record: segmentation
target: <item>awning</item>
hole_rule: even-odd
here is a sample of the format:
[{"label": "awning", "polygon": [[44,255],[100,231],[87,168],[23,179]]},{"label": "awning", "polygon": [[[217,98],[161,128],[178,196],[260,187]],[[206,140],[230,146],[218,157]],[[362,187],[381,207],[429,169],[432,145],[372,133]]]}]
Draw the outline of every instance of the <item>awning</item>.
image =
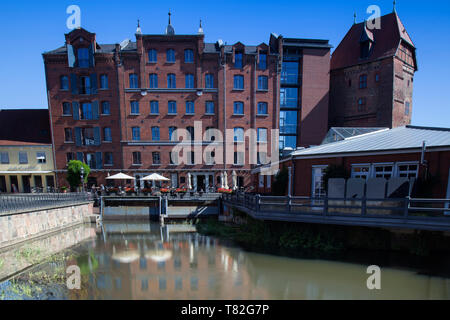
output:
[{"label": "awning", "polygon": [[52,171],[0,171],[0,174],[46,174],[53,173]]}]

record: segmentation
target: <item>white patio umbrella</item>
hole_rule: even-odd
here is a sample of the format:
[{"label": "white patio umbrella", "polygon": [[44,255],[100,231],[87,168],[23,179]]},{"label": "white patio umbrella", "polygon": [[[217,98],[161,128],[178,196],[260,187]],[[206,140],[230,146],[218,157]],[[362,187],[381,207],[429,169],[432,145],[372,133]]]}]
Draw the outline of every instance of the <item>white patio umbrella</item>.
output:
[{"label": "white patio umbrella", "polygon": [[123,173],[119,173],[112,176],[109,176],[105,179],[112,180],[134,180],[135,178],[131,176],[127,175]]},{"label": "white patio umbrella", "polygon": [[142,180],[147,181],[169,181],[171,180],[163,176],[156,173],[154,173],[142,178]]},{"label": "white patio umbrella", "polygon": [[236,171],[233,170],[232,175],[233,190],[236,190],[237,188],[237,176]]},{"label": "white patio umbrella", "polygon": [[162,262],[168,260],[172,257],[172,252],[168,250],[150,250],[146,252],[145,255],[146,258],[156,262]]},{"label": "white patio umbrella", "polygon": [[224,173],[224,188],[226,189],[230,188],[228,186],[228,175],[226,171]]}]

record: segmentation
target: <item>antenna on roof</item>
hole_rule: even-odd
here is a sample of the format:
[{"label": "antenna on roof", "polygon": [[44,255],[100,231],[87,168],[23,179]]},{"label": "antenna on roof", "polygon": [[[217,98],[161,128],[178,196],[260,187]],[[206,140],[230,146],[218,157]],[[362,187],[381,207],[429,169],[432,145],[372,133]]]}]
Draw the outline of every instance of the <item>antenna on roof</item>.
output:
[{"label": "antenna on roof", "polygon": [[396,13],[396,0],[394,0],[393,3],[393,13]]},{"label": "antenna on roof", "polygon": [[357,16],[356,12],[354,12],[354,19],[353,24],[356,24],[356,20]]},{"label": "antenna on roof", "polygon": [[198,31],[199,36],[200,35],[204,34],[204,32],[202,26],[202,21],[200,18],[200,23]]}]

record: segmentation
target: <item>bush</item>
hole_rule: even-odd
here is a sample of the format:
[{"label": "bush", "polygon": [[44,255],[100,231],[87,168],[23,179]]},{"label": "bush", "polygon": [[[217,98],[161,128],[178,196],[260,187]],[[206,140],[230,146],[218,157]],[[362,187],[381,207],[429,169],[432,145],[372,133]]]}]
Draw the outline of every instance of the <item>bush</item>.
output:
[{"label": "bush", "polygon": [[338,165],[329,165],[328,167],[324,169],[323,182],[324,189],[327,193],[328,191],[328,180],[331,178],[341,178],[348,179],[350,176],[348,172],[344,166]]},{"label": "bush", "polygon": [[73,190],[80,186],[81,184],[81,167],[85,168],[84,169],[84,183],[87,183],[88,177],[90,173],[90,167],[86,164],[80,161],[76,160],[71,160],[68,164],[68,169],[66,178],[72,190]]},{"label": "bush", "polygon": [[287,194],[286,189],[289,183],[289,175],[287,167],[283,167],[278,173],[276,176],[274,181],[272,185],[272,195],[277,196],[283,196]]}]

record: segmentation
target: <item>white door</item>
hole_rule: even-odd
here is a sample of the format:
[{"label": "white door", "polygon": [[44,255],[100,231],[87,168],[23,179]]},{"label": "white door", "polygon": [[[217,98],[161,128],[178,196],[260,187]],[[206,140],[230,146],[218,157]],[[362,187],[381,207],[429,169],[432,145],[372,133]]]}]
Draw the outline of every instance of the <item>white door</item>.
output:
[{"label": "white door", "polygon": [[325,196],[325,192],[323,184],[323,180],[324,170],[327,166],[316,166],[312,168],[312,188],[311,193],[312,197],[316,198],[320,198]]},{"label": "white door", "polygon": [[171,173],[171,184],[173,188],[178,188],[178,174],[176,173]]}]

